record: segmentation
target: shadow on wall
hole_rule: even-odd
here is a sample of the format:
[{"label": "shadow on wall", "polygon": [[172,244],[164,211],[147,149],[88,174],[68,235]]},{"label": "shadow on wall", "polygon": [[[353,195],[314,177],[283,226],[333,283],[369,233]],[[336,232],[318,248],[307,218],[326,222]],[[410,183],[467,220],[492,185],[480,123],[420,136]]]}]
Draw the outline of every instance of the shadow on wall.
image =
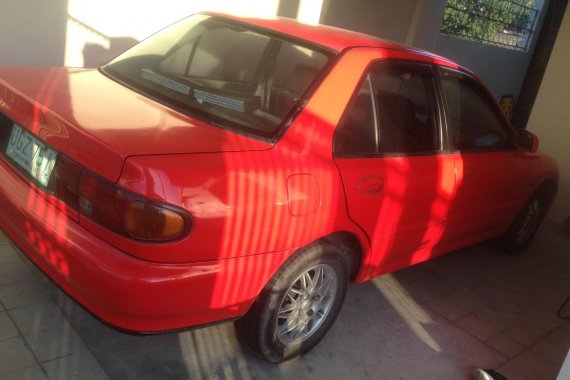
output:
[{"label": "shadow on wall", "polygon": [[21,66],[64,66],[68,0],[2,0],[0,4],[0,65]]},{"label": "shadow on wall", "polygon": [[97,43],[86,43],[83,49],[83,53],[84,67],[89,68],[98,67],[108,62],[115,57],[138,43],[137,39],[130,37],[109,38],[109,49]]}]

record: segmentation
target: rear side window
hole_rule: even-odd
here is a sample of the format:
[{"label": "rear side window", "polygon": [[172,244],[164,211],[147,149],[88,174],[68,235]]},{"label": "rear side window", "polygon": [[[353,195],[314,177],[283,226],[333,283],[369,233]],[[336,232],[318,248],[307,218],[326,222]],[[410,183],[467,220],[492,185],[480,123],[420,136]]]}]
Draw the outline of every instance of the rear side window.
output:
[{"label": "rear side window", "polygon": [[373,103],[373,94],[370,77],[368,75],[356,94],[351,101],[335,134],[335,143],[334,150],[336,154],[345,155],[368,155],[378,153],[378,140],[379,136],[375,119],[375,111]]},{"label": "rear side window", "polygon": [[388,63],[382,62],[373,65],[365,80],[347,108],[335,135],[335,153],[343,155],[409,155],[433,152],[439,150],[439,129],[437,123],[432,72],[430,66],[417,63]]},{"label": "rear side window", "polygon": [[501,117],[500,112],[494,102],[479,84],[473,79],[452,73],[445,72],[441,80],[442,88],[447,102],[447,122],[452,148],[458,150],[501,150],[509,147],[509,132]]},{"label": "rear side window", "polygon": [[379,153],[410,153],[435,151],[437,147],[437,130],[435,120],[435,107],[432,94],[433,82],[430,66],[418,64],[379,64],[372,72],[373,85],[375,89],[375,98],[380,132],[379,145]]}]

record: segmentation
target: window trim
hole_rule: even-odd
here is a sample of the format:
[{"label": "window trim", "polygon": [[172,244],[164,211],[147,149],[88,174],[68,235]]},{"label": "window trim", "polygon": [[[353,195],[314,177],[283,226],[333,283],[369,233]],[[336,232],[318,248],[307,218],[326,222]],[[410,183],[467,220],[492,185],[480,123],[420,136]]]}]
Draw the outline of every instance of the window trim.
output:
[{"label": "window trim", "polygon": [[[335,128],[332,147],[334,158],[376,158],[399,157],[431,156],[445,154],[445,143],[446,133],[444,130],[443,105],[439,90],[433,63],[415,60],[397,59],[387,59],[383,58],[374,60],[369,63],[353,92]],[[438,148],[434,150],[414,152],[392,152],[388,153],[378,152],[380,135],[377,110],[378,105],[374,96],[375,90],[370,74],[381,65],[393,65],[399,67],[411,66],[415,68],[420,67],[424,67],[425,73],[429,76],[426,88],[428,99],[432,103],[434,114],[434,127],[436,128],[438,141]],[[372,90],[371,99],[373,107],[376,142],[376,153],[337,153],[334,151],[338,128],[345,119],[349,109],[354,103],[360,89],[367,79]]]},{"label": "window trim", "polygon": [[[466,72],[439,65],[435,65],[433,69],[435,74],[434,76],[439,97],[441,101],[440,107],[443,118],[442,123],[444,139],[444,151],[449,154],[491,153],[500,152],[507,152],[517,150],[515,142],[515,137],[516,133],[500,109],[495,99],[489,91],[478,78]],[[465,149],[454,149],[451,134],[449,106],[442,83],[442,78],[451,75],[461,80],[466,80],[474,84],[477,88],[498,118],[501,125],[508,135],[508,139],[507,146],[503,148],[495,147],[476,147]]]}]

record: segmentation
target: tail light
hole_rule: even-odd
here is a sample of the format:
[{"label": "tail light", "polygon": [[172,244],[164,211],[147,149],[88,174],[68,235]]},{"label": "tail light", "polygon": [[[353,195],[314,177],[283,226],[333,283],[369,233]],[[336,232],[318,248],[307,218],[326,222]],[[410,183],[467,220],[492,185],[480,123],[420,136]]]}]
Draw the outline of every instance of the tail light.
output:
[{"label": "tail light", "polygon": [[66,203],[68,207],[69,207],[75,211],[79,211],[78,198],[79,181],[83,170],[83,167],[63,155],[59,160],[55,168],[55,191],[58,198]]},{"label": "tail light", "polygon": [[56,167],[56,196],[81,215],[90,219],[100,225],[121,235],[138,240],[157,242],[166,242],[181,238],[189,233],[191,226],[191,217],[186,211],[177,207],[147,198],[123,189],[111,182],[93,173],[67,158],[62,156]]}]

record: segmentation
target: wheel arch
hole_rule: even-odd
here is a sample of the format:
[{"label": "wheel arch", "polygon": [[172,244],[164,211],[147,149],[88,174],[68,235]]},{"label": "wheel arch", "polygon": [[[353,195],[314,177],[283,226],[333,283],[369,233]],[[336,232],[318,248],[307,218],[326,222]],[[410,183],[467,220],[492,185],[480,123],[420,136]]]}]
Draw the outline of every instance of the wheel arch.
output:
[{"label": "wheel arch", "polygon": [[340,247],[343,254],[346,257],[349,268],[349,279],[352,281],[356,281],[360,272],[365,262],[365,255],[366,249],[356,234],[348,231],[337,231],[323,237],[314,242],[315,243],[319,241],[328,241]]},{"label": "wheel arch", "polygon": [[546,180],[540,184],[537,188],[533,194],[533,196],[538,195],[546,202],[546,210],[545,215],[547,214],[556,196],[558,189],[558,185],[556,181],[552,180]]},{"label": "wheel arch", "polygon": [[557,191],[558,193],[558,184],[555,180],[550,179],[541,183],[538,187],[536,191],[542,195],[544,195],[549,202],[551,203],[554,199],[556,196]]}]

